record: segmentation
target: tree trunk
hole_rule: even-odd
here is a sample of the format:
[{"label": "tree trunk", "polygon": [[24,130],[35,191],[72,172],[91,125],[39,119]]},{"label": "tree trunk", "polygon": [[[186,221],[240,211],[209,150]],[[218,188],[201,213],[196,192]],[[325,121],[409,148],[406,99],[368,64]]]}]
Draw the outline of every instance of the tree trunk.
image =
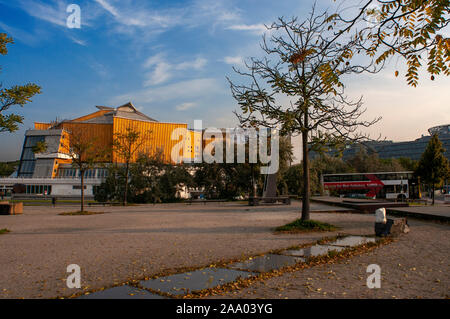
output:
[{"label": "tree trunk", "polygon": [[126,163],[125,181],[125,186],[124,197],[123,206],[126,206],[127,204],[127,200],[128,186],[128,182],[129,166],[129,162]]},{"label": "tree trunk", "polygon": [[302,211],[301,220],[310,220],[310,194],[309,190],[310,186],[309,170],[308,151],[308,131],[303,131],[302,134],[302,138],[303,160],[303,190],[302,207]]},{"label": "tree trunk", "polygon": [[80,171],[81,175],[81,212],[84,212],[84,171]]},{"label": "tree trunk", "polygon": [[436,204],[435,203],[435,182],[433,179],[432,190],[432,205]]},{"label": "tree trunk", "polygon": [[251,165],[252,181],[251,197],[256,197],[257,195],[256,186],[254,170],[254,165],[253,163],[249,164]]}]

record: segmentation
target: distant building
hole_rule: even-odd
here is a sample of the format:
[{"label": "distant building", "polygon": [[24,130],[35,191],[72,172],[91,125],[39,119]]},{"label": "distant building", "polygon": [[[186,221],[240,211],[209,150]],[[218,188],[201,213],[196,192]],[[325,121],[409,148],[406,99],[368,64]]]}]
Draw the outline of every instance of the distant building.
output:
[{"label": "distant building", "polygon": [[[202,159],[204,149],[211,143],[217,139],[222,140],[224,144],[233,141],[239,144],[246,143],[248,137],[232,129],[220,129],[214,133],[206,131],[202,128],[189,129],[186,123],[162,123],[138,111],[131,102],[115,108],[103,106],[97,106],[97,111],[74,119],[48,123],[42,123],[36,122],[34,129],[26,131],[19,164],[17,171],[14,175],[8,178],[0,178],[0,192],[10,194],[14,190],[15,196],[28,197],[54,196],[59,197],[79,197],[81,189],[80,183],[81,175],[80,171],[72,165],[71,147],[74,143],[74,132],[83,132],[83,137],[104,153],[90,169],[84,172],[84,193],[87,198],[94,196],[96,189],[108,175],[108,165],[112,163],[124,163],[124,159],[112,147],[115,134],[127,132],[128,127],[140,133],[142,141],[130,162],[135,161],[141,152],[151,156],[161,151],[163,160],[167,163],[192,163]],[[35,148],[41,141],[46,145],[46,150],[41,153],[35,153]],[[190,189],[184,188],[179,197],[185,197],[189,196]]]},{"label": "distant building", "polygon": [[[16,193],[33,196],[38,195],[47,196],[80,196],[80,171],[73,167],[69,152],[71,140],[71,132],[75,130],[82,130],[88,140],[92,140],[96,147],[106,150],[105,160],[89,170],[85,172],[85,193],[87,197],[93,196],[95,187],[99,185],[107,175],[108,171],[104,164],[113,162],[120,163],[124,162],[116,152],[111,148],[114,135],[121,132],[125,132],[128,127],[139,132],[143,138],[143,142],[132,161],[142,152],[152,155],[161,149],[163,153],[163,161],[172,162],[172,150],[181,139],[172,139],[172,132],[178,128],[184,129],[186,133],[184,143],[181,147],[182,152],[180,160],[187,160],[194,159],[202,150],[196,145],[202,137],[202,133],[188,130],[186,123],[165,123],[159,122],[138,111],[130,102],[116,108],[101,106],[97,106],[98,111],[75,119],[51,123],[35,123],[35,129],[26,131],[20,161],[15,177],[0,179],[0,191],[10,192],[14,188]],[[44,142],[47,147],[46,152],[34,154],[33,148],[40,142]]]},{"label": "distant building", "polygon": [[[425,149],[433,134],[438,134],[439,138],[442,143],[445,150],[446,150],[444,154],[450,161],[450,124],[444,125],[432,127],[428,131],[430,135],[423,136],[413,141],[401,142],[386,141],[374,142],[366,142],[363,144],[357,143],[346,147],[343,153],[343,160],[353,157],[363,146],[369,153],[377,153],[379,157],[384,159],[393,158],[409,158],[413,160],[419,160]],[[311,152],[311,157],[313,158],[319,155],[317,153]]]}]

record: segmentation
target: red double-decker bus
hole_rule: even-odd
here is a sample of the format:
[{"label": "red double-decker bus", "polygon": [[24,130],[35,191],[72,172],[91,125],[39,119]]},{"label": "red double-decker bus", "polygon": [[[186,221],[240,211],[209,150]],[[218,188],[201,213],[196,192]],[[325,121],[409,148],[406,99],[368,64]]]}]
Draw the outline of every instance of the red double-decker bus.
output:
[{"label": "red double-decker bus", "polygon": [[322,183],[323,189],[331,195],[344,197],[379,198],[399,200],[405,200],[411,198],[421,198],[419,181],[413,175],[413,171],[406,171],[404,172],[387,172],[365,173],[328,174],[322,175]]}]

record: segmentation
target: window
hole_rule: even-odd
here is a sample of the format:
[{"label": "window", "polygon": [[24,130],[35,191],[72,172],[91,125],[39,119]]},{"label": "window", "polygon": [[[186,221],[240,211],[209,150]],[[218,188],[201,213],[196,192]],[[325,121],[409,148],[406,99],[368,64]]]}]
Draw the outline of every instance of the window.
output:
[{"label": "window", "polygon": [[98,169],[97,172],[97,178],[104,178],[108,176],[108,170],[106,169]]},{"label": "window", "polygon": [[52,190],[52,186],[50,185],[26,185],[26,194],[38,194],[45,195],[43,194],[50,195]]},{"label": "window", "polygon": [[395,193],[395,185],[386,185],[384,188],[385,192],[388,193]]},{"label": "window", "polygon": [[22,153],[19,166],[18,177],[31,177],[34,171],[35,163],[35,158],[34,153],[32,149],[37,143],[45,141],[45,136],[26,136]]}]

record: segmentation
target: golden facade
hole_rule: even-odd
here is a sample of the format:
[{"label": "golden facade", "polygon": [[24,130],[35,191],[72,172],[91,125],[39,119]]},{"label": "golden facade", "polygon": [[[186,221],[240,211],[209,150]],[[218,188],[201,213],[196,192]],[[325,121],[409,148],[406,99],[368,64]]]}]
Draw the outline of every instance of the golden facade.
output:
[{"label": "golden facade", "polygon": [[[44,123],[36,122],[34,130],[27,131],[21,161],[22,171],[19,166],[19,177],[40,177],[55,178],[61,164],[71,164],[70,149],[76,132],[82,133],[84,139],[93,143],[93,149],[104,151],[103,162],[123,163],[125,159],[112,147],[115,136],[121,133],[125,134],[131,129],[139,134],[138,148],[131,159],[132,163],[142,153],[151,156],[162,150],[164,162],[173,163],[172,149],[178,145],[179,151],[179,160],[189,161],[201,152],[201,132],[195,132],[187,129],[187,124],[181,123],[165,123],[159,122],[138,111],[130,102],[116,108],[97,106],[98,111],[74,119],[53,123]],[[29,154],[28,148],[40,141],[48,145],[46,152],[33,156]],[[178,134],[177,139],[173,139],[173,132],[178,129],[183,135]],[[24,158],[25,149],[27,149],[27,159]],[[196,148],[195,143],[199,143]]]}]

